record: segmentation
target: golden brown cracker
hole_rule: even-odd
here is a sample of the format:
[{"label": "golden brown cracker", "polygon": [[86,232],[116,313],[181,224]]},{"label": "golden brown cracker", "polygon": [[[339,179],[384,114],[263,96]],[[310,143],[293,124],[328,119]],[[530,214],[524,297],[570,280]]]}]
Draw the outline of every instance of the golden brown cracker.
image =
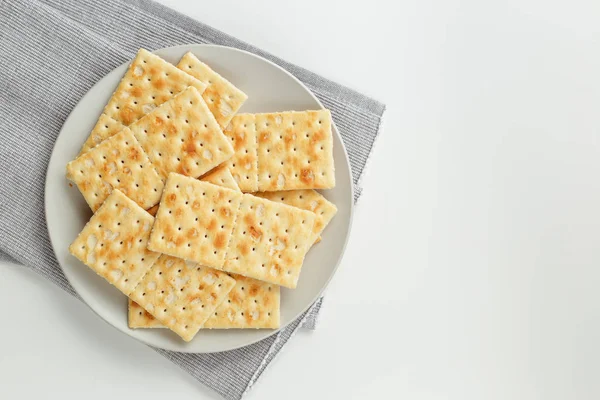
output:
[{"label": "golden brown cracker", "polygon": [[200,60],[189,51],[182,58],[177,65],[178,68],[184,71],[202,82],[207,86],[202,95],[210,110],[221,127],[225,127],[247,99],[247,95]]},{"label": "golden brown cracker", "polygon": [[69,248],[69,252],[124,293],[128,295],[158,258],[160,254],[147,250],[147,244],[154,218],[119,190],[114,190],[92,217]]},{"label": "golden brown cracker", "polygon": [[162,177],[166,179],[170,172],[176,172],[187,176],[198,177],[227,160],[234,154],[233,148],[205,104],[199,92],[193,87],[189,87],[145,116],[134,123],[129,127]]},{"label": "golden brown cracker", "polygon": [[140,145],[130,130],[126,128],[119,133],[110,137],[92,149],[67,164],[67,178],[75,183],[93,211],[99,207],[114,189],[118,189],[146,210],[159,202],[163,186],[163,182]]},{"label": "golden brown cracker", "polygon": [[241,199],[242,193],[178,174],[171,173],[166,183],[156,217],[149,243],[149,248],[155,251],[196,262],[202,265],[220,269],[223,265],[227,248]]},{"label": "golden brown cracker", "polygon": [[303,189],[328,189],[335,186],[335,178],[332,142],[331,115],[328,109],[317,111],[286,112],[255,115],[255,123],[258,145],[258,191],[269,191]]},{"label": "golden brown cracker", "polygon": [[316,217],[314,213],[284,204],[274,202],[244,193],[237,215],[235,227],[232,233],[223,270],[237,274],[295,289],[305,255],[314,241],[312,231]]}]

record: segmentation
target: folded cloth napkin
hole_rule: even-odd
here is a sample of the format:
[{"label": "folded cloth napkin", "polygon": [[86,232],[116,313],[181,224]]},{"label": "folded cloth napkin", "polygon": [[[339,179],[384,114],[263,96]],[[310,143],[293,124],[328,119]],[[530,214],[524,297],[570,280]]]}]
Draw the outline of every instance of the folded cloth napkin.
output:
[{"label": "folded cloth napkin", "polygon": [[[55,139],[71,110],[92,85],[117,66],[131,59],[140,47],[154,49],[189,43],[210,43],[240,48],[262,56],[282,66],[306,84],[331,112],[348,151],[355,185],[355,201],[360,195],[359,181],[379,130],[385,105],[278,58],[152,1],[96,0],[0,0],[0,259],[13,261],[29,267],[77,297],[57,263],[47,235],[44,213],[44,188],[45,172]],[[313,328],[322,300],[320,299],[303,315],[279,333],[252,345],[233,351],[209,354],[185,354],[154,349],[227,399],[239,399],[244,395],[299,327]]]}]

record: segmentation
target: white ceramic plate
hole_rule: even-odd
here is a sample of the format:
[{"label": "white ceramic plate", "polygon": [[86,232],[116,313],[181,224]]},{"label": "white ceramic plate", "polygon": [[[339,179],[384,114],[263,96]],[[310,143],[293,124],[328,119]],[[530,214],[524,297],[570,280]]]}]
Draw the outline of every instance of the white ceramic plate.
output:
[{"label": "white ceramic plate", "polygon": [[[168,329],[129,329],[127,323],[127,301],[124,295],[67,252],[68,247],[91,217],[91,211],[76,187],[70,187],[65,177],[65,167],[68,161],[74,159],[127,68],[128,64],[123,64],[99,81],[81,100],[67,119],[57,139],[47,171],[45,193],[46,218],[50,237],[57,259],[70,283],[90,308],[106,321],[132,337],[155,347],[182,352],[213,352],[230,350],[250,344],[274,334],[275,330],[201,330],[191,342],[186,343]],[[250,53],[227,47],[204,45],[187,45],[157,50],[156,54],[174,64],[189,50],[245,92],[249,97],[240,112],[269,112],[291,110],[319,109],[323,107],[314,95],[299,81],[286,71],[269,61]],[[336,188],[321,192],[338,207],[338,212],[322,236],[322,242],[312,248],[306,257],[297,289],[281,289],[281,327],[285,326],[294,320],[316,300],[332,277],[343,255],[351,224],[353,201],[351,172],[346,152],[338,132],[333,126]]]}]

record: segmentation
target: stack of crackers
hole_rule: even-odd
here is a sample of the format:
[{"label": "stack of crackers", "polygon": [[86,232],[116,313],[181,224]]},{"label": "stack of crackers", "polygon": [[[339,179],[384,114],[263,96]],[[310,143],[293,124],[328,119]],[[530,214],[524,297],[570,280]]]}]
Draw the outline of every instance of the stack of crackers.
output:
[{"label": "stack of crackers", "polygon": [[134,328],[167,327],[189,342],[200,329],[258,328],[275,329],[280,327],[280,287],[296,288],[305,256],[336,212],[336,207],[315,190],[334,188],[335,181],[330,111],[324,110],[254,114],[236,114],[248,96],[192,54],[187,52],[176,66],[143,49],[135,57],[75,160],[67,164],[67,176],[77,187],[94,213],[69,249],[73,255],[129,297],[129,327]]}]

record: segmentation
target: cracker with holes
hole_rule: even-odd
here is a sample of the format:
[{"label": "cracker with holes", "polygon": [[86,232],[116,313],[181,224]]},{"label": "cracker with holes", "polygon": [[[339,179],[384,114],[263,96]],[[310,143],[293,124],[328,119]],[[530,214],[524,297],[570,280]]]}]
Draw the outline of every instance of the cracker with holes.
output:
[{"label": "cracker with holes", "polygon": [[[226,298],[214,311],[204,324],[201,329],[275,329],[280,327],[280,287],[275,285],[239,275],[231,274],[231,277],[235,279],[235,285]],[[128,324],[130,328],[164,328],[164,326],[141,306],[129,298]]]},{"label": "cracker with holes", "polygon": [[[220,166],[214,169],[200,178],[200,180],[214,184],[218,186],[229,188],[233,190],[239,191],[239,188],[236,183],[228,168]],[[158,204],[147,210],[152,216],[155,216],[158,209]]]},{"label": "cracker with holes", "polygon": [[181,59],[177,65],[178,68],[184,71],[202,82],[207,86],[202,95],[210,110],[221,127],[225,127],[247,99],[247,95],[237,88],[233,84],[206,65],[190,52],[187,52]]},{"label": "cracker with holes", "polygon": [[234,177],[240,189],[244,192],[256,192],[258,189],[258,163],[257,138],[255,120],[256,114],[239,114],[234,117],[226,128],[224,132],[231,142],[235,152],[233,156],[226,164]]},{"label": "cracker with holes", "polygon": [[154,264],[129,296],[134,301],[155,317],[156,320],[176,333],[186,341],[190,341],[204,323],[224,300],[235,285],[235,280],[225,273],[174,257],[162,255],[158,261]]},{"label": "cracker with holes", "polygon": [[93,211],[97,210],[114,188],[119,189],[144,209],[150,208],[159,202],[163,186],[163,181],[151,164],[146,154],[129,129],[125,128],[119,133],[110,137],[97,146],[67,164],[67,178],[75,183]]},{"label": "cracker with holes", "polygon": [[238,275],[232,274],[236,282],[235,286],[228,296],[226,301],[221,304],[204,324],[203,328],[210,329],[275,329],[280,327],[280,287],[270,283],[264,282]]},{"label": "cracker with holes", "polygon": [[83,154],[99,144],[106,139],[110,137],[124,129],[125,125],[104,114],[102,114],[93,129],[93,134],[90,135],[84,144],[79,154]]},{"label": "cracker with holes", "polygon": [[230,158],[233,154],[233,148],[210,112],[199,92],[194,87],[190,87],[134,123],[129,127],[162,177],[166,179],[170,171],[193,177],[199,177]]},{"label": "cracker with holes", "polygon": [[255,195],[272,201],[279,202],[302,209],[310,211],[316,214],[316,218],[313,230],[313,243],[318,243],[322,232],[337,212],[337,208],[334,204],[330,202],[322,195],[316,191],[311,189],[305,190],[296,190],[273,192],[266,192],[256,193]]},{"label": "cracker with holes", "polygon": [[221,166],[211,171],[200,178],[200,180],[231,189],[233,190],[240,191],[238,186],[229,169],[225,166]]},{"label": "cracker with holes", "polygon": [[[124,125],[128,126],[163,103],[190,86],[194,87],[201,93],[205,90],[206,85],[168,62],[144,49],[140,49],[136,55],[108,103],[104,108],[103,115]],[[90,135],[92,144],[95,136],[102,136],[103,125],[97,123]],[[89,138],[86,143],[90,142]]]},{"label": "cracker with holes", "polygon": [[69,248],[69,252],[124,293],[128,295],[157,260],[160,254],[147,250],[147,244],[154,218],[119,190],[114,190],[95,213]]},{"label": "cracker with holes", "polygon": [[226,250],[231,237],[236,216],[242,196],[240,192],[225,188],[175,173],[171,173],[167,180],[156,216],[148,246],[152,250],[199,263],[205,266],[221,269],[224,263]]},{"label": "cracker with holes", "polygon": [[244,193],[237,215],[235,227],[232,233],[223,270],[290,288],[296,287],[305,255],[313,243],[313,228],[316,217],[314,213],[284,204],[271,201]]},{"label": "cracker with holes", "polygon": [[332,145],[331,116],[329,110],[319,110],[317,111],[287,112],[264,114],[256,114],[255,122],[258,144],[258,191],[270,191],[300,189],[329,189],[335,186],[334,162]]}]

